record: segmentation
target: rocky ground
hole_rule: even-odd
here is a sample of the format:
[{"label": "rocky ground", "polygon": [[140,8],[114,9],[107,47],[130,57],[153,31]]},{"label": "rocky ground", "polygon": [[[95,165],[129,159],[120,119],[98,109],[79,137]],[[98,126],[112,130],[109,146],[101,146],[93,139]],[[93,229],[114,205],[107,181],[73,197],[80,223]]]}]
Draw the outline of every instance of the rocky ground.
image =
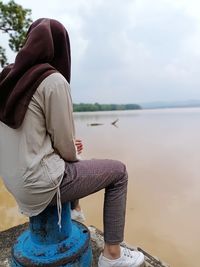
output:
[{"label": "rocky ground", "polygon": [[[20,225],[7,230],[2,232],[0,232],[0,267],[9,267],[9,260],[11,249],[12,246],[19,234],[28,227],[28,223],[25,224],[21,225]],[[97,261],[103,247],[103,239],[102,232],[97,229],[93,226],[90,226],[89,229],[91,234],[91,238],[93,254],[93,263],[92,267],[97,267]],[[125,244],[121,244],[133,249],[137,249],[143,252],[145,256],[145,267],[168,267],[170,266],[166,264],[161,261],[157,258],[152,256],[140,248],[137,248],[131,247]]]}]

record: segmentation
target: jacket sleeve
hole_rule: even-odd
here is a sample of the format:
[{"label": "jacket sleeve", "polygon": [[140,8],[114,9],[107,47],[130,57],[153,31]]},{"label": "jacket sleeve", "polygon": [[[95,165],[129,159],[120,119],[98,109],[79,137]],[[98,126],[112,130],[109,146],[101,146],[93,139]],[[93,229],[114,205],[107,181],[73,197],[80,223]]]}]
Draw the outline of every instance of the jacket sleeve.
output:
[{"label": "jacket sleeve", "polygon": [[75,144],[75,133],[73,115],[73,106],[70,91],[70,87],[68,83],[62,75],[58,74],[54,75],[54,79],[50,79],[49,83],[45,86],[44,95],[44,109],[46,125],[47,132],[48,132],[51,138],[52,142],[54,148],[57,152],[65,161],[78,161],[77,156]]}]

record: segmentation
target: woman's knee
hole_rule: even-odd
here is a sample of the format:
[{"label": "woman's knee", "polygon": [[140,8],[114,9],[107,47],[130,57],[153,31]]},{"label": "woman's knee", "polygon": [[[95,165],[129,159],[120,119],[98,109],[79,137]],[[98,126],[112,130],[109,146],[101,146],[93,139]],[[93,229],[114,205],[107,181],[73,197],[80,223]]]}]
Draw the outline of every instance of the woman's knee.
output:
[{"label": "woman's knee", "polygon": [[128,179],[128,175],[127,171],[126,166],[123,162],[116,160],[114,160],[113,163],[113,171],[114,171],[116,176],[119,177],[120,181],[121,180],[127,181]]}]

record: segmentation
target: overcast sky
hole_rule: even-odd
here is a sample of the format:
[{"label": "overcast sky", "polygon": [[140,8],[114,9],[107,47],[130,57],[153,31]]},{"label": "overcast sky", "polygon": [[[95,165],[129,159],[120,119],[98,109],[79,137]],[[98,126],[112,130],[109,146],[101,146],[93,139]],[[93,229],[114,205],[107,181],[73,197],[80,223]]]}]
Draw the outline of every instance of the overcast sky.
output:
[{"label": "overcast sky", "polygon": [[[125,103],[136,103],[156,101],[170,101],[194,99],[200,99],[200,0],[73,0],[58,0],[38,1],[16,0],[21,6],[32,9],[32,16],[33,20],[43,17],[47,17],[57,19],[65,25],[70,35],[72,51],[72,96],[74,102]],[[1,34],[1,45],[6,46],[6,40]],[[8,51],[10,61],[15,59]]]}]

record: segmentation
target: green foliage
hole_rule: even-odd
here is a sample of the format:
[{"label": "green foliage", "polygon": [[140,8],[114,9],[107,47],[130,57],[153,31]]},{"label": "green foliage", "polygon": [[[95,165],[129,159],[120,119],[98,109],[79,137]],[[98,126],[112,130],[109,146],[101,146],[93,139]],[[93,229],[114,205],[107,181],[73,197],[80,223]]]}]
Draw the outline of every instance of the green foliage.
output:
[{"label": "green foliage", "polygon": [[[1,1],[0,2],[0,31],[8,34],[9,38],[8,42],[10,47],[14,52],[18,52],[20,50],[24,43],[26,37],[26,33],[29,27],[32,22],[31,15],[31,10],[29,9],[25,9],[20,5],[17,4],[12,0],[5,4]],[[5,55],[5,49],[2,47],[0,47],[0,63],[2,67],[7,63],[7,59]]]},{"label": "green foliage", "polygon": [[0,46],[0,66],[2,66],[6,65],[7,61],[7,58],[5,54],[5,49],[4,48]]},{"label": "green foliage", "polygon": [[120,110],[128,110],[141,109],[141,106],[140,106],[136,104],[102,104],[96,103],[92,104],[86,103],[82,103],[78,104],[73,104],[73,109],[75,112],[88,111],[103,111]]}]

